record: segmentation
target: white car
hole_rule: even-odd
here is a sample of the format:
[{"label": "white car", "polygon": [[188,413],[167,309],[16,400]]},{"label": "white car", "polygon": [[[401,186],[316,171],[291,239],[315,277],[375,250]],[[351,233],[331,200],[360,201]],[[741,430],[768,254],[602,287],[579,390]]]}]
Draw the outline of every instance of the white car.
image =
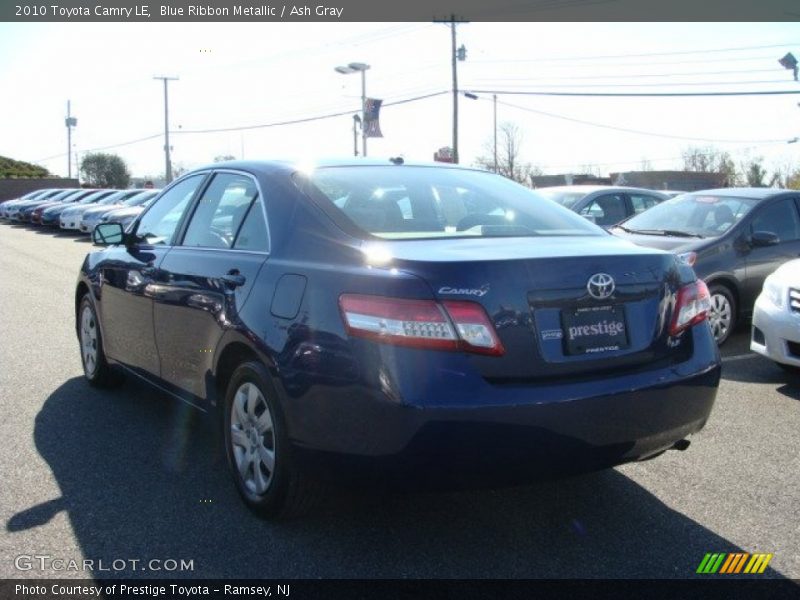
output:
[{"label": "white car", "polygon": [[755,304],[752,323],[751,350],[773,360],[782,366],[800,368],[800,258],[784,264],[766,278],[762,291]]}]

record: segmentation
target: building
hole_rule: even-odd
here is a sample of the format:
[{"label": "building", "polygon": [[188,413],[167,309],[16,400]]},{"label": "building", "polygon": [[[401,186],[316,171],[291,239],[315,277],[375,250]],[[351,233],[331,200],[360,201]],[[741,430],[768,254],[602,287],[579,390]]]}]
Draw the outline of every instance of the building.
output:
[{"label": "building", "polygon": [[610,173],[610,179],[613,185],[637,187],[658,190],[692,191],[719,188],[728,186],[726,175],[722,173],[681,171],[632,171],[632,172]]}]

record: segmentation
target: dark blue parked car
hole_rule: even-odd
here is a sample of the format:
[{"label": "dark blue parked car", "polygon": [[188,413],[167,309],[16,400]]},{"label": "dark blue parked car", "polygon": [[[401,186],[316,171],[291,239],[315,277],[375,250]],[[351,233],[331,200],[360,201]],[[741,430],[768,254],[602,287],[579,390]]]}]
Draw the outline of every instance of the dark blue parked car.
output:
[{"label": "dark blue parked car", "polygon": [[713,404],[720,375],[719,355],[707,323],[708,289],[677,256],[617,239],[566,208],[542,200],[530,190],[494,174],[451,166],[411,165],[395,160],[320,163],[304,170],[289,162],[230,162],[194,171],[169,186],[126,232],[115,223],[99,224],[92,237],[107,248],[86,256],[75,294],[76,325],[85,374],[92,385],[116,383],[119,371],[136,375],[219,419],[224,428],[225,449],[236,486],[248,506],[269,517],[299,510],[319,493],[318,481],[357,478],[425,485],[494,485],[611,466],[687,446],[686,437],[704,427]]}]

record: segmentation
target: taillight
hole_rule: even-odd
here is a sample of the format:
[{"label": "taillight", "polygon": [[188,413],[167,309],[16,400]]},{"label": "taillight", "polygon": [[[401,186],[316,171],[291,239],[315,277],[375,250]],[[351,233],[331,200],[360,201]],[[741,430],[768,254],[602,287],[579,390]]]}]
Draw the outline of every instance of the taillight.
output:
[{"label": "taillight", "polygon": [[456,351],[465,351],[498,356],[503,354],[504,350],[484,310],[478,303],[457,301],[446,302],[442,305],[432,300],[415,300],[351,294],[344,294],[338,300],[348,334],[386,343],[421,348]]},{"label": "taillight", "polygon": [[711,307],[710,293],[704,281],[698,279],[695,283],[684,286],[678,290],[677,298],[669,331],[670,335],[675,336],[690,327],[706,319]]}]

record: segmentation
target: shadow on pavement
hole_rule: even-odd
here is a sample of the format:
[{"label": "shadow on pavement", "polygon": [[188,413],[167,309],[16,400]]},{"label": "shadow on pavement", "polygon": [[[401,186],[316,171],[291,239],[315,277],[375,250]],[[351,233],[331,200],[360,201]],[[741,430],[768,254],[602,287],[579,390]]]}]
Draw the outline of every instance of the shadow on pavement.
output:
[{"label": "shadow on pavement", "polygon": [[[692,577],[706,551],[739,552],[735,545],[670,507],[615,469],[560,481],[495,491],[380,495],[351,491],[336,493],[323,508],[301,519],[275,524],[256,519],[244,508],[234,490],[211,422],[198,412],[130,379],[121,389],[109,392],[92,389],[80,378],[69,379],[49,396],[35,420],[35,443],[61,488],[62,497],[18,512],[5,525],[11,534],[45,524],[60,511],[65,510],[86,559],[193,559],[194,571],[167,575],[179,577],[367,577],[478,578],[485,577],[564,578],[585,577]],[[114,574],[136,577],[159,577],[166,573],[133,571]]]}]

